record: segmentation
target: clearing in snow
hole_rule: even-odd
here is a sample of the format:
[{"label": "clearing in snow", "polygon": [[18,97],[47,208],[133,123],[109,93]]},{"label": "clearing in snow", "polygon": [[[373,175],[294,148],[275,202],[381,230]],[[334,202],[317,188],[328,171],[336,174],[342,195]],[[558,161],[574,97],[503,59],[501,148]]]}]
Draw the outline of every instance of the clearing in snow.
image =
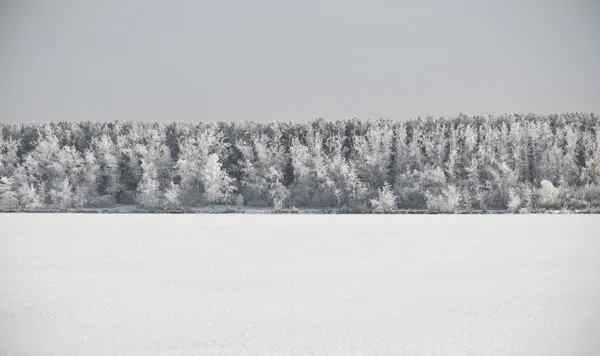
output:
[{"label": "clearing in snow", "polygon": [[192,215],[0,214],[0,353],[4,355],[213,355],[430,355],[594,355],[600,353],[600,218],[592,215],[489,215],[467,216],[429,215]]}]

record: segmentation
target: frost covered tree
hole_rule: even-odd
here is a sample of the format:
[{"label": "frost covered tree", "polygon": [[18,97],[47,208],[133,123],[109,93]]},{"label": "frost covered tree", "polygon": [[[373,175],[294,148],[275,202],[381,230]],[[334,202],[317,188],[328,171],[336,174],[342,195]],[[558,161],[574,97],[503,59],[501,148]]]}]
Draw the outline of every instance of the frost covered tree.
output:
[{"label": "frost covered tree", "polygon": [[422,144],[424,139],[423,134],[421,127],[417,123],[413,126],[407,150],[407,155],[408,171],[422,171],[423,167],[423,161]]},{"label": "frost covered tree", "polygon": [[0,176],[11,176],[16,168],[19,162],[18,149],[19,151],[19,141],[10,138],[6,141],[3,137],[2,129],[0,126]]},{"label": "frost covered tree", "polygon": [[502,163],[497,167],[490,169],[491,179],[488,183],[489,188],[488,193],[488,204],[495,208],[500,209],[506,208],[509,200],[511,199],[510,192],[515,190],[518,186],[518,180],[517,173],[512,170],[506,163]]},{"label": "frost covered tree", "polygon": [[318,207],[322,207],[324,201],[334,199],[335,188],[333,182],[328,175],[325,156],[323,150],[323,138],[321,133],[309,127],[306,133],[306,143],[301,142],[298,138],[294,138],[290,148],[290,153],[294,176],[294,180],[290,189],[291,193],[294,197],[293,204],[304,207],[311,206]]},{"label": "frost covered tree", "polygon": [[38,142],[34,149],[26,158],[24,163],[27,171],[31,176],[31,180],[36,183],[39,187],[42,187],[41,183],[44,183],[43,188],[39,192],[44,202],[46,197],[52,198],[49,194],[50,191],[56,191],[61,189],[64,178],[65,178],[63,169],[58,160],[58,155],[60,148],[58,139],[48,124],[42,127],[41,137],[38,140]]},{"label": "frost covered tree", "polygon": [[398,196],[398,206],[404,209],[428,209],[427,197],[440,195],[443,188],[447,186],[447,180],[444,172],[441,167],[429,167],[421,171],[415,170],[409,173],[403,174],[397,177],[395,192]]},{"label": "frost covered tree", "polygon": [[461,175],[459,163],[459,153],[458,149],[459,141],[459,131],[452,127],[450,129],[448,143],[448,152],[446,161],[445,166],[447,174],[448,179],[455,184],[460,179]]},{"label": "frost covered tree", "polygon": [[335,198],[331,204],[338,207],[361,211],[365,210],[368,194],[368,186],[363,182],[359,176],[358,171],[354,163],[344,158],[344,153],[342,147],[342,141],[337,139],[330,140],[331,153],[328,160],[329,164],[327,165],[328,175],[328,179],[331,181],[330,186]]},{"label": "frost covered tree", "polygon": [[55,188],[51,188],[50,192],[50,196],[52,200],[53,207],[61,209],[67,209],[73,207],[75,195],[74,196],[73,188],[68,178],[64,178],[62,182],[59,186]]},{"label": "frost covered tree", "polygon": [[519,195],[513,188],[509,192],[509,201],[507,205],[509,212],[513,213],[518,212],[521,207],[522,203],[521,197]]},{"label": "frost covered tree", "polygon": [[[134,148],[140,162],[145,162],[146,166],[152,165],[154,177],[157,181],[161,191],[165,190],[170,184],[172,180],[173,170],[173,166],[174,164],[172,160],[170,150],[166,143],[166,137],[163,125],[146,132],[145,140],[143,144],[139,143]],[[141,165],[142,173],[145,168]]]},{"label": "frost covered tree", "polygon": [[281,144],[281,133],[276,129],[272,138],[262,135],[254,135],[249,141],[239,141],[236,146],[243,158],[240,163],[242,175],[241,188],[241,192],[246,199],[247,203],[254,206],[268,206],[275,207],[275,205],[283,206],[289,194],[288,189],[284,184],[284,174],[288,161],[284,148]]},{"label": "frost covered tree", "polygon": [[14,181],[15,180],[11,177],[4,176],[0,178],[0,210],[4,211],[15,210],[18,206],[18,200],[16,192],[13,189]]},{"label": "frost covered tree", "polygon": [[543,152],[540,163],[540,170],[542,179],[550,181],[556,183],[558,183],[561,177],[562,162],[563,152],[556,138],[551,138],[548,144],[548,148]]},{"label": "frost covered tree", "polygon": [[29,210],[34,210],[38,209],[42,207],[42,201],[41,201],[37,191],[33,184],[29,183],[21,186],[18,191],[19,202],[19,206],[24,209]]},{"label": "frost covered tree", "polygon": [[52,209],[108,206],[137,203],[155,207],[199,206],[233,201],[248,206],[338,208],[348,211],[368,211],[370,200],[378,200],[385,183],[389,181],[399,209],[440,210],[516,210],[544,208],[593,209],[600,207],[600,117],[590,113],[566,113],[562,114],[508,114],[497,117],[460,115],[452,118],[420,118],[403,122],[387,120],[349,120],[262,124],[249,122],[203,124],[169,124],[118,122],[62,122],[43,124],[0,124],[0,175],[12,179],[12,188],[21,209]]},{"label": "frost covered tree", "polygon": [[86,150],[83,154],[81,166],[81,172],[80,183],[78,188],[81,193],[85,198],[86,202],[95,199],[97,195],[97,182],[98,178],[99,170],[95,156],[92,151]]},{"label": "frost covered tree", "polygon": [[374,192],[383,187],[384,183],[390,179],[390,168],[392,163],[393,131],[386,121],[379,121],[368,129],[365,135],[355,136],[354,141],[353,155],[351,159],[355,162],[358,175],[362,182],[367,182]]},{"label": "frost covered tree", "polygon": [[[175,172],[178,179],[184,204],[190,206],[196,205],[210,197],[217,200],[221,199],[219,191],[220,187],[209,187],[213,190],[207,194],[207,189],[206,182],[214,180],[216,185],[221,177],[222,167],[219,161],[219,157],[228,146],[223,140],[222,135],[212,127],[208,127],[198,131],[186,132],[186,139],[181,141],[179,148],[179,158],[175,165]],[[209,161],[212,154],[211,163],[212,167],[208,169],[206,167]],[[211,174],[210,178],[207,174]]]},{"label": "frost covered tree", "polygon": [[98,189],[99,194],[107,196],[111,201],[116,202],[117,194],[120,189],[119,178],[119,167],[116,147],[110,136],[105,134],[98,139],[94,140],[93,145],[95,150],[97,161],[100,167],[97,179],[99,184]]},{"label": "frost covered tree", "polygon": [[429,193],[426,194],[427,200],[427,206],[430,210],[435,212],[450,213],[456,213],[460,206],[461,197],[459,192],[454,185],[450,185],[442,189],[441,193],[436,195]]},{"label": "frost covered tree", "polygon": [[181,191],[178,185],[171,182],[170,186],[166,189],[164,194],[165,204],[167,208],[179,208],[182,206],[181,201]]},{"label": "frost covered tree", "polygon": [[517,174],[520,181],[529,181],[529,155],[527,147],[525,131],[520,122],[513,122],[510,127],[510,143],[509,147],[511,164],[509,165]]},{"label": "frost covered tree", "polygon": [[591,130],[589,129],[581,134],[580,147],[581,161],[583,164],[580,168],[580,181],[581,185],[589,186],[596,184],[598,164],[595,161],[595,157],[597,149],[596,142],[596,134]]},{"label": "frost covered tree", "polygon": [[600,124],[595,125],[595,138],[594,143],[592,146],[592,151],[590,155],[590,159],[587,164],[589,168],[588,169],[590,177],[590,180],[593,185],[600,185]]},{"label": "frost covered tree", "polygon": [[561,132],[564,141],[563,150],[564,154],[561,160],[561,170],[565,183],[569,185],[577,185],[579,177],[579,170],[577,162],[577,135],[575,130],[568,124]]},{"label": "frost covered tree", "polygon": [[396,175],[406,174],[410,170],[409,163],[407,139],[408,139],[406,125],[402,122],[394,128],[395,134],[395,149],[394,158],[395,156],[394,165],[394,170]]},{"label": "frost covered tree", "polygon": [[235,187],[233,184],[234,180],[225,172],[220,162],[217,154],[214,153],[209,155],[203,172],[203,184],[205,188],[205,192],[204,194],[206,199],[210,204],[225,203],[231,203],[231,200],[235,191]]},{"label": "frost covered tree", "polygon": [[397,210],[396,201],[396,197],[394,194],[390,184],[387,182],[385,182],[382,187],[378,189],[378,197],[371,200],[371,205],[375,212],[384,213],[388,213],[393,212]]},{"label": "frost covered tree", "polygon": [[559,189],[555,187],[550,181],[546,180],[542,180],[541,185],[538,192],[538,204],[543,208],[558,208],[559,203],[558,199],[559,195]]},{"label": "frost covered tree", "polygon": [[160,194],[159,183],[157,177],[157,172],[156,168],[152,162],[147,162],[143,159],[142,164],[143,173],[142,180],[138,187],[137,203],[141,206],[147,209],[155,209],[159,207],[161,198]]}]

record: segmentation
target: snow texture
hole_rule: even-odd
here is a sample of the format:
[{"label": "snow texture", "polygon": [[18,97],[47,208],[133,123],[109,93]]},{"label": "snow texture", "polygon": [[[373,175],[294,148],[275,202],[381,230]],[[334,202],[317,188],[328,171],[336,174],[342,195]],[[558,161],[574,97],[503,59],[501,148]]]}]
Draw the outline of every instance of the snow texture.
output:
[{"label": "snow texture", "polygon": [[476,355],[598,355],[600,350],[600,260],[599,219],[592,215],[489,215],[467,216],[428,215],[164,215],[80,214],[0,214],[0,355]]}]

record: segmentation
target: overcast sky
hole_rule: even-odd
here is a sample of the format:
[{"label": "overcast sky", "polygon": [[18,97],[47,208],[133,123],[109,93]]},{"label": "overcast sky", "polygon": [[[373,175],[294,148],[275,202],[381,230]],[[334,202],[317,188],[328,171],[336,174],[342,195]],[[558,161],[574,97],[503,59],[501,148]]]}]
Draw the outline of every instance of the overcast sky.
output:
[{"label": "overcast sky", "polygon": [[462,112],[470,114],[499,114],[507,112],[531,112],[600,111],[600,1],[504,0],[492,1],[306,0],[296,1],[274,0],[155,1],[135,0],[0,0],[0,122],[19,121],[93,120],[182,121],[255,120],[259,121],[358,118],[407,119],[425,115],[450,116]]}]

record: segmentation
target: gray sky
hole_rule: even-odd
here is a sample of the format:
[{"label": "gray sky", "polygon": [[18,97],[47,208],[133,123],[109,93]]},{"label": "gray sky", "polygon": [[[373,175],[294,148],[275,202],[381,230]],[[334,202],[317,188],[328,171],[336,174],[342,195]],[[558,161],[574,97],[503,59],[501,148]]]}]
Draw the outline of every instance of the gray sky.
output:
[{"label": "gray sky", "polygon": [[448,116],[463,112],[470,114],[499,114],[507,112],[529,112],[600,111],[600,1],[473,0],[465,1],[333,0],[329,1],[241,0],[187,1],[107,0],[0,0],[0,122],[17,121],[93,120],[180,121],[255,120],[259,121],[358,118],[408,119],[421,115]]}]

